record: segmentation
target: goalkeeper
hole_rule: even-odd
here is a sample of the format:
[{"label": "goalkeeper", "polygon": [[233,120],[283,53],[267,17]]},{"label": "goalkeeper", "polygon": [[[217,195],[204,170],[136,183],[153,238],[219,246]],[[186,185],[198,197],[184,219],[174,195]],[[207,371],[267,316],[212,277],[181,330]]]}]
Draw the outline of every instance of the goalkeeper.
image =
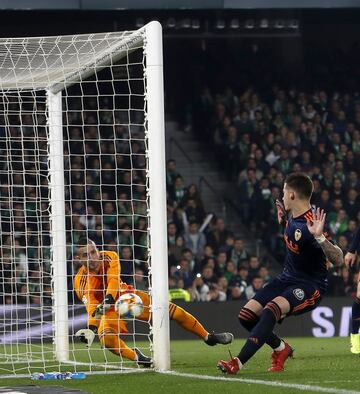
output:
[{"label": "goalkeeper", "polygon": [[[141,366],[151,366],[151,359],[140,352],[138,348],[130,349],[120,337],[121,333],[127,333],[126,322],[120,319],[114,308],[115,302],[120,295],[127,292],[135,293],[142,299],[144,306],[144,312],[137,318],[144,321],[150,321],[149,303],[150,299],[146,292],[137,290],[123,282],[120,277],[121,268],[117,253],[110,251],[98,251],[94,242],[86,237],[81,237],[77,245],[76,259],[81,265],[74,279],[74,288],[78,297],[85,304],[88,314],[88,328],[79,330],[76,335],[90,347],[97,333],[102,345],[115,354],[137,362]],[[208,333],[196,318],[177,305],[169,302],[169,309],[170,319],[174,320],[184,329],[202,338],[207,345],[212,346],[218,344],[227,344],[232,342],[234,336],[230,333]]]}]

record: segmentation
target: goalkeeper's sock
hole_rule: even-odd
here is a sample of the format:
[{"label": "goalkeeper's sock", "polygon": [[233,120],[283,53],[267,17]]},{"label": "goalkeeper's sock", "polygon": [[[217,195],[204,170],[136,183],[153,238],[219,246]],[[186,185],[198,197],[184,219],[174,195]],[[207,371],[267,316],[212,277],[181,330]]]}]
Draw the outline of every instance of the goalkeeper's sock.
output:
[{"label": "goalkeeper's sock", "polygon": [[208,334],[209,334],[198,320],[193,316],[182,308],[170,302],[169,307],[170,320],[171,319],[175,321],[183,328],[188,331],[193,333],[198,336],[204,339],[207,338]]},{"label": "goalkeeper's sock", "polygon": [[113,353],[119,356],[121,356],[130,360],[135,361],[137,360],[137,356],[135,351],[127,346],[125,342],[124,341],[120,339],[118,335],[112,332],[110,333],[104,333],[99,335],[100,341],[103,346]]},{"label": "goalkeeper's sock", "polygon": [[352,334],[357,334],[359,333],[360,325],[360,299],[357,297],[356,297],[353,303],[352,308]]}]

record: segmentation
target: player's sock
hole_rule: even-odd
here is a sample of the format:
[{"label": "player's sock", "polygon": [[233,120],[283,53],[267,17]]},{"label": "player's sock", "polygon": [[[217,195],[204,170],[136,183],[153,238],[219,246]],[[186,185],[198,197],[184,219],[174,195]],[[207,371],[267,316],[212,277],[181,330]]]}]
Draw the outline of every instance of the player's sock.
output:
[{"label": "player's sock", "polygon": [[281,317],[281,310],[279,306],[274,302],[270,301],[266,306],[263,311],[259,321],[257,325],[253,329],[250,334],[245,344],[241,350],[238,356],[241,363],[244,364],[260,349],[267,340],[271,334],[276,323]]},{"label": "player's sock", "polygon": [[100,342],[100,343],[110,351],[115,354],[121,356],[130,360],[136,361],[137,357],[136,352],[132,349],[128,347],[124,341],[120,339],[118,335],[112,332],[111,333],[107,333],[99,334]]},{"label": "player's sock", "polygon": [[193,316],[182,308],[170,302],[169,307],[170,319],[175,321],[183,328],[188,331],[193,333],[201,338],[205,339],[209,334],[198,320]]},{"label": "player's sock", "polygon": [[351,332],[350,337],[350,349],[351,353],[356,354],[360,354],[360,334],[352,334]]},{"label": "player's sock", "polygon": [[352,334],[357,334],[359,333],[360,325],[360,298],[356,297],[353,303],[352,308]]},{"label": "player's sock", "polygon": [[[242,326],[250,332],[256,325],[258,323],[260,318],[251,310],[247,308],[243,307],[240,312],[239,315],[239,321]],[[266,342],[273,350],[277,350],[279,347],[282,351],[285,346],[284,341],[281,340],[275,333],[271,332],[271,333],[266,341]]]},{"label": "player's sock", "polygon": [[285,347],[285,342],[282,340],[280,340],[280,343],[278,347],[277,347],[273,349],[277,352],[280,352],[284,350],[286,346]]}]

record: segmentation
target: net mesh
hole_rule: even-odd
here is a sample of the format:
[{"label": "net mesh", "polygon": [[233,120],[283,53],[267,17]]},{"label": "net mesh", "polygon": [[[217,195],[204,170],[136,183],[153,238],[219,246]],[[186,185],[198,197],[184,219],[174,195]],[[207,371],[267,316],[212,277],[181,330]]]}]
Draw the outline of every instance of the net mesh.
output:
[{"label": "net mesh", "polygon": [[[73,279],[79,267],[75,259],[77,242],[84,234],[94,241],[100,250],[116,251],[120,256],[122,280],[140,290],[148,291],[150,284],[149,270],[150,266],[148,220],[148,176],[146,126],[146,90],[144,45],[143,32],[125,32],[77,36],[10,39],[0,39],[0,217],[1,221],[0,252],[1,284],[0,305],[0,373],[8,375],[43,371],[70,370],[69,364],[74,370],[107,371],[137,367],[134,363],[113,354],[96,343],[89,350],[75,338],[74,334],[78,329],[87,327],[87,312],[73,290]],[[53,293],[49,173],[49,117],[46,90],[57,91],[62,88],[62,106],[66,231],[68,304],[70,360],[64,367],[54,359]],[[127,320],[129,333],[121,336],[130,348],[137,347],[149,356],[151,352],[150,321]]]}]

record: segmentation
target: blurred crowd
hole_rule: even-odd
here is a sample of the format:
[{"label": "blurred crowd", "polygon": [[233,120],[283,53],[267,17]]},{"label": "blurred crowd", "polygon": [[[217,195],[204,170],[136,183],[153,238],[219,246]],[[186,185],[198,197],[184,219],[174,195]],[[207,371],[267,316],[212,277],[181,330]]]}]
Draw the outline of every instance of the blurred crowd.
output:
[{"label": "blurred crowd", "polygon": [[[360,182],[358,176],[360,168],[360,99],[355,95],[322,91],[305,92],[273,86],[272,91],[261,93],[252,88],[236,94],[228,88],[224,94],[212,94],[209,89],[204,89],[193,110],[194,129],[204,141],[210,141],[220,166],[230,181],[237,185],[236,203],[243,222],[256,238],[262,239],[270,252],[278,261],[282,261],[285,251],[281,229],[277,223],[274,200],[281,197],[283,181],[288,172],[305,171],[313,178],[315,186],[313,204],[327,211],[328,231],[345,253],[360,218]],[[67,98],[70,110],[64,120],[65,207],[68,253],[69,298],[73,301],[72,278],[77,269],[74,246],[81,235],[87,234],[100,248],[118,251],[121,259],[122,279],[140,289],[148,287],[148,239],[145,137],[141,112],[116,111],[113,102],[105,95],[100,100],[90,96],[77,100],[75,96]],[[0,122],[0,154],[1,284],[1,303],[51,304],[51,282],[48,189],[47,132],[44,99],[29,100],[29,111],[24,110],[19,116],[19,101],[16,97],[7,104],[14,114]],[[186,184],[173,159],[169,159],[166,167],[170,298],[197,301],[247,300],[271,279],[272,268],[267,261],[249,252],[241,237],[229,230],[229,223],[207,212],[196,184]],[[356,276],[342,267],[331,269],[329,295],[339,296],[354,293],[356,286]],[[37,107],[34,121],[34,102]]]},{"label": "blurred crowd", "polygon": [[[209,141],[217,157],[217,161],[229,180],[237,186],[236,200],[242,220],[257,238],[261,238],[270,251],[280,262],[283,258],[285,251],[282,238],[282,229],[277,223],[274,201],[281,197],[284,179],[289,172],[306,172],[313,180],[315,188],[312,200],[312,205],[322,207],[327,213],[327,230],[345,253],[354,232],[360,221],[360,122],[360,96],[356,93],[328,92],[324,90],[304,91],[293,88],[284,89],[274,84],[271,89],[261,92],[251,87],[236,94],[228,87],[223,94],[212,94],[208,88],[203,89],[202,94],[194,104],[193,113],[193,129],[202,140]],[[344,268],[332,268],[330,278],[329,295],[342,295],[353,292],[356,285],[356,275]]]},{"label": "blurred crowd", "polygon": [[230,231],[223,218],[207,213],[197,187],[194,183],[186,187],[183,178],[176,168],[176,162],[170,158],[167,163],[167,183],[168,197],[167,201],[168,213],[168,242],[169,264],[169,285],[171,298],[181,298],[188,301],[211,301],[244,300],[251,298],[256,292],[271,279],[267,263],[261,262],[258,257],[250,254],[246,249],[243,240]]}]

